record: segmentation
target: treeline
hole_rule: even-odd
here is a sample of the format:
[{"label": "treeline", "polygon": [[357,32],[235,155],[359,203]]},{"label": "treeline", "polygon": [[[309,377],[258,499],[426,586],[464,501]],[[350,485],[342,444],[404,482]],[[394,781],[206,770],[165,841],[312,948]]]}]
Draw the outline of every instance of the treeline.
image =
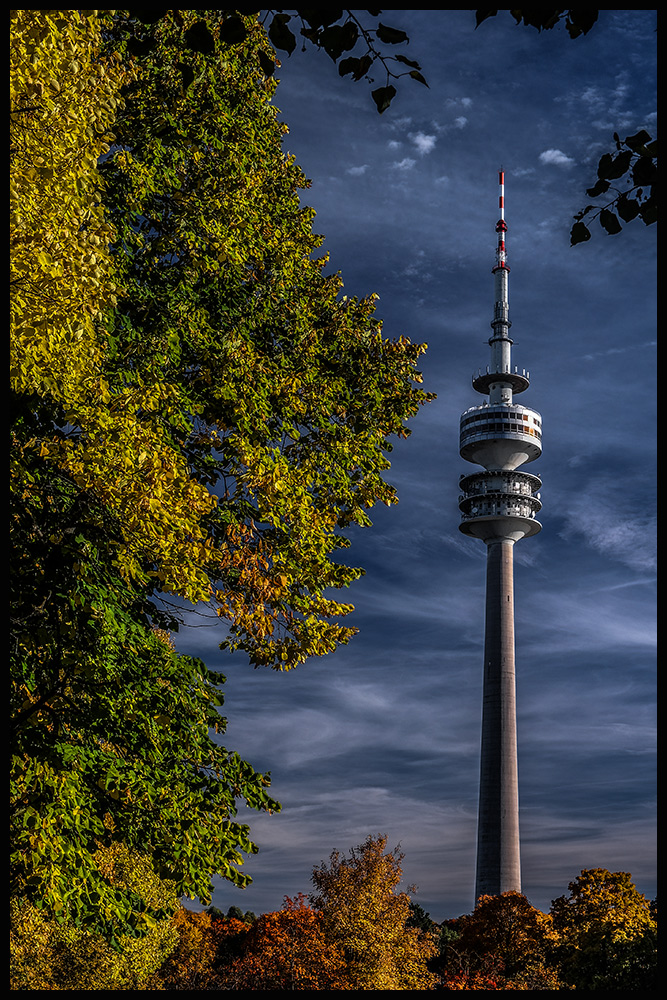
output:
[{"label": "treeline", "polygon": [[58,921],[63,934],[96,933],[114,949],[120,940],[152,934],[186,896],[210,903],[214,875],[244,886],[243,858],[256,849],[237,809],[279,810],[269,793],[270,779],[223,745],[222,674],[176,651],[170,635],[180,626],[177,608],[202,602],[226,624],[224,646],[247,657],[252,665],[287,670],[348,641],[356,630],[341,621],[353,608],[330,595],[363,573],[339,560],[349,525],[368,525],[372,505],[397,501],[385,479],[392,437],[407,437],[406,422],[427,399],[416,364],[423,347],[383,337],[373,299],[345,298],[338,274],[326,274],[311,211],[298,200],[308,182],[282,145],[286,131],[273,104],[275,52],[258,16],[234,10],[11,10],[11,474],[10,478],[11,896],[25,920]]},{"label": "treeline", "polygon": [[568,893],[554,900],[548,913],[539,912],[520,892],[481,897],[472,913],[438,924],[400,888],[402,853],[386,850],[386,837],[370,837],[346,855],[336,852],[313,870],[314,895],[286,898],[283,909],[257,917],[232,906],[226,916],[214,908],[198,913],[182,908],[156,925],[143,940],[125,939],[122,951],[115,951],[98,935],[50,922],[25,902],[16,907],[12,940],[12,989],[250,990],[362,990],[367,989],[446,990],[655,990],[657,909],[637,891],[628,873],[586,869],[570,884]]}]

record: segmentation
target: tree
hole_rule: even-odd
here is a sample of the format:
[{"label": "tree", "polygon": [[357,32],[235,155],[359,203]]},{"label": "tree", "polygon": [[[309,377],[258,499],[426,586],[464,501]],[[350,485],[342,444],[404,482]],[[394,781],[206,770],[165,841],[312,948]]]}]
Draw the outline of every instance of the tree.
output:
[{"label": "tree", "polygon": [[[237,869],[244,852],[253,852],[246,824],[234,822],[239,797],[258,810],[280,808],[267,795],[268,780],[212,738],[212,731],[224,732],[225,720],[219,715],[221,675],[208,671],[200,661],[176,654],[169,636],[151,623],[145,595],[119,578],[108,551],[118,529],[106,509],[64,476],[58,477],[49,463],[27,451],[14,470],[11,513],[14,544],[11,563],[12,766],[11,771],[12,893],[27,896],[55,915],[110,936],[144,932],[161,916],[137,889],[113,885],[98,862],[97,845],[119,842],[149,855],[160,876],[175,881],[178,891],[210,901],[212,873],[218,873],[242,886],[248,881]],[[17,418],[19,437],[25,437],[27,420]]]},{"label": "tree", "polygon": [[[312,234],[312,212],[302,207],[297,196],[306,179],[280,146],[284,132],[269,101],[276,83],[265,76],[259,54],[271,50],[260,25],[250,16],[242,18],[245,33],[240,41],[226,42],[238,15],[217,11],[170,11],[155,21],[116,17],[112,27],[114,43],[139,52],[124,109],[114,124],[118,150],[104,161],[105,203],[118,236],[113,250],[117,283],[125,290],[110,320],[113,351],[108,373],[112,392],[125,393],[129,377],[152,400],[155,386],[170,389],[170,407],[143,406],[142,422],[168,438],[169,447],[186,458],[192,476],[216,498],[213,507],[198,518],[206,540],[190,546],[190,559],[163,557],[148,570],[157,587],[191,598],[203,573],[221,615],[230,621],[229,648],[245,648],[254,664],[286,669],[347,642],[354,631],[331,621],[352,609],[325,596],[326,589],[346,586],[362,572],[343,565],[333,555],[348,544],[340,530],[352,523],[370,524],[366,510],[376,502],[394,503],[396,494],[383,480],[390,435],[406,436],[405,421],[431,396],[417,388],[419,348],[406,340],[386,341],[373,314],[375,301],[341,298],[341,278],[323,273],[326,261],[312,258],[321,240]],[[186,521],[180,534],[192,538]]]},{"label": "tree", "polygon": [[96,850],[118,843],[147,854],[160,877],[173,880],[178,892],[209,902],[213,874],[246,884],[238,866],[254,846],[236,816],[239,800],[254,809],[278,809],[267,793],[268,779],[219,744],[222,675],[175,651],[167,633],[179,627],[164,595],[214,602],[230,624],[229,647],[247,649],[252,662],[285,669],[333,649],[354,632],[330,620],[352,610],[324,593],[361,575],[337,560],[347,524],[369,524],[368,507],[397,499],[384,478],[391,435],[406,436],[405,422],[429,396],[417,388],[419,345],[383,339],[372,300],[342,298],[340,277],[325,275],[310,212],[298,203],[305,178],[280,147],[283,132],[270,101],[276,84],[264,70],[271,47],[256,19],[218,11],[113,12],[19,11],[12,20],[12,244],[15,262],[12,314],[12,663],[12,892],[59,920],[117,940],[121,934],[143,935],[163,915],[138,891],[110,883]]},{"label": "tree", "polygon": [[[602,226],[611,236],[622,231],[621,221],[627,223],[638,217],[647,225],[657,222],[657,143],[646,130],[642,129],[634,135],[628,136],[622,141],[615,132],[616,156],[606,152],[599,161],[597,182],[585,192],[591,198],[606,198],[610,189],[615,193],[604,206],[588,205],[574,217],[575,223],[571,232],[571,245],[591,239],[588,225],[582,221],[590,213],[588,224],[598,217]],[[621,192],[611,181],[623,179],[625,187]]]},{"label": "tree", "polygon": [[[310,10],[300,9],[292,15],[284,11],[268,11],[264,19],[273,14],[268,31],[268,37],[275,48],[292,53],[296,47],[297,38],[288,25],[295,15],[301,22],[300,35],[326,52],[338,67],[340,76],[350,75],[356,81],[366,79],[371,85],[374,81],[370,75],[379,61],[385,73],[385,85],[372,91],[371,95],[379,113],[383,113],[390,105],[397,92],[390,80],[397,80],[406,75],[428,87],[418,61],[407,58],[403,53],[387,55],[378,49],[378,42],[393,45],[410,42],[408,36],[403,30],[393,28],[378,22],[377,27],[364,27],[354,11],[344,11],[324,9]],[[362,54],[342,57],[343,53],[354,49],[361,42]],[[262,62],[263,68],[270,75],[274,72],[274,65]],[[390,64],[398,63],[409,68],[398,71]],[[362,12],[377,16],[383,12],[375,10]]]},{"label": "tree", "polygon": [[552,902],[551,913],[557,937],[555,957],[562,980],[577,989],[641,989],[650,991],[656,988],[656,922],[651,911],[651,905],[633,884],[629,873],[619,872],[612,873],[605,869],[584,869],[569,886],[569,896],[561,896]]},{"label": "tree", "polygon": [[[178,935],[169,915],[155,922],[142,938],[122,936],[112,945],[102,936],[85,930],[70,923],[59,923],[45,916],[44,912],[25,899],[13,898],[10,903],[10,986],[16,990],[142,990],[163,988],[156,975],[168,955],[177,945]],[[179,905],[173,884],[159,880],[145,857],[118,844],[97,851],[99,865],[114,887],[135,891],[150,902],[154,909],[169,912]]]},{"label": "tree", "polygon": [[246,923],[235,918],[216,917],[207,912],[196,913],[182,907],[173,916],[172,925],[178,942],[160,969],[155,979],[160,984],[157,988],[168,990],[208,990],[222,987],[219,968],[236,957],[242,949],[248,927]]},{"label": "tree", "polygon": [[401,862],[403,857],[398,848],[385,854],[387,838],[369,836],[364,843],[343,856],[337,850],[331,853],[328,864],[323,862],[313,870],[312,880],[317,891],[312,898],[313,906],[322,913],[323,929],[326,940],[342,949],[346,958],[352,989],[431,989],[436,978],[428,971],[427,963],[437,952],[432,935],[410,926],[410,898],[407,892],[396,892],[402,876]]},{"label": "tree", "polygon": [[460,917],[456,923],[457,936],[449,945],[447,966],[448,976],[456,981],[457,977],[489,979],[496,983],[494,987],[474,986],[453,987],[462,988],[532,989],[552,990],[560,988],[557,977],[546,961],[547,948],[554,936],[551,927],[551,918],[533,907],[523,894],[511,891],[495,896],[481,896],[472,914]]},{"label": "tree", "polygon": [[243,954],[220,972],[222,988],[253,990],[326,990],[353,989],[342,949],[325,937],[322,915],[308,906],[305,897],[300,894],[294,898],[286,897],[282,910],[260,916],[245,936]]}]

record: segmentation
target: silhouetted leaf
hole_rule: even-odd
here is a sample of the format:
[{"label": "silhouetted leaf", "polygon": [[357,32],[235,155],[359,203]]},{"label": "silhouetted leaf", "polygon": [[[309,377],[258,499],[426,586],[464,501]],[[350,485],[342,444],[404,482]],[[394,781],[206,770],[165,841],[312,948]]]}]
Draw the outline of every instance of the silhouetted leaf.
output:
[{"label": "silhouetted leaf", "polygon": [[635,184],[646,186],[654,183],[657,178],[657,168],[651,157],[647,156],[640,156],[634,164],[632,170],[632,176]]},{"label": "silhouetted leaf", "polygon": [[420,70],[422,67],[417,61],[409,59],[405,56],[401,54],[398,54],[392,58],[394,58],[398,61],[411,67],[415,69]]},{"label": "silhouetted leaf", "polygon": [[319,43],[329,55],[333,61],[337,61],[343,51],[353,48],[358,38],[358,30],[354,22],[349,21],[344,25],[334,25],[325,29],[321,33],[319,37]]},{"label": "silhouetted leaf", "polygon": [[271,77],[275,71],[275,63],[269,56],[260,49],[258,52],[258,57],[262,71],[266,77]]},{"label": "silhouetted leaf", "polygon": [[607,172],[611,167],[613,159],[611,153],[605,153],[600,159],[597,172],[599,178],[604,178],[607,176]]},{"label": "silhouetted leaf", "polygon": [[268,33],[270,41],[277,48],[286,51],[291,54],[296,46],[296,39],[293,33],[287,26],[290,16],[283,13],[277,13],[272,20]]},{"label": "silhouetted leaf", "polygon": [[631,221],[639,214],[640,206],[638,202],[634,199],[630,199],[623,195],[616,201],[616,210],[621,219],[626,223]]},{"label": "silhouetted leaf", "polygon": [[636,152],[644,152],[647,141],[651,142],[651,136],[647,131],[642,129],[639,132],[632,136],[627,136],[624,141],[629,148]]},{"label": "silhouetted leaf", "polygon": [[371,95],[376,104],[379,113],[383,113],[390,105],[392,100],[396,93],[396,89],[390,85],[389,86],[377,89],[371,92]]},{"label": "silhouetted leaf", "polygon": [[606,230],[608,234],[613,235],[621,232],[622,227],[614,213],[607,209],[602,209],[599,217],[602,227]]},{"label": "silhouetted leaf", "polygon": [[321,27],[326,27],[341,19],[343,15],[343,10],[337,9],[317,8],[319,9],[300,9],[298,13],[312,28],[317,29]]},{"label": "silhouetted leaf", "polygon": [[191,50],[200,52],[205,54],[213,52],[215,48],[215,44],[214,39],[205,21],[201,20],[194,23],[185,33],[184,37],[186,44]]},{"label": "silhouetted leaf", "polygon": [[606,193],[609,188],[609,182],[603,179],[599,179],[594,186],[586,190],[587,195],[590,197],[597,197],[602,194]]},{"label": "silhouetted leaf", "polygon": [[404,31],[386,26],[379,22],[376,32],[377,36],[383,42],[389,44],[398,44],[407,40],[408,40],[408,36]]},{"label": "silhouetted leaf", "polygon": [[140,56],[146,55],[156,47],[157,42],[150,34],[142,38],[134,36],[129,39],[128,48],[133,55]]},{"label": "silhouetted leaf", "polygon": [[581,222],[575,222],[570,234],[570,244],[573,246],[583,242],[587,241],[591,238],[591,234],[587,227]]},{"label": "silhouetted leaf", "polygon": [[633,154],[632,150],[624,150],[613,157],[611,154],[607,153],[600,159],[598,167],[598,177],[606,179],[616,179],[621,177],[629,169]]},{"label": "silhouetted leaf", "polygon": [[424,85],[428,87],[429,86],[427,82],[421,73],[413,69],[409,74],[410,77],[416,80]]},{"label": "silhouetted leaf", "polygon": [[186,90],[194,80],[195,74],[193,68],[188,64],[182,62],[178,62],[177,67],[181,73],[183,81],[183,86]]},{"label": "silhouetted leaf", "polygon": [[645,225],[651,225],[657,221],[657,199],[652,194],[645,202],[640,205],[639,214]]},{"label": "silhouetted leaf", "polygon": [[566,22],[566,26],[571,38],[576,38],[581,34],[585,34],[591,29],[598,19],[598,10],[582,9],[577,9],[573,10],[569,10]]},{"label": "silhouetted leaf", "polygon": [[339,74],[343,76],[348,74],[352,74],[354,80],[359,80],[365,75],[372,64],[372,59],[367,53],[360,57],[348,57],[339,63]]},{"label": "silhouetted leaf", "polygon": [[497,15],[498,11],[496,10],[476,10],[476,27],[478,27],[483,21],[489,17]]},{"label": "silhouetted leaf", "polygon": [[221,41],[227,44],[237,44],[245,40],[247,36],[247,29],[241,17],[235,16],[230,16],[223,21],[220,26],[219,37]]}]

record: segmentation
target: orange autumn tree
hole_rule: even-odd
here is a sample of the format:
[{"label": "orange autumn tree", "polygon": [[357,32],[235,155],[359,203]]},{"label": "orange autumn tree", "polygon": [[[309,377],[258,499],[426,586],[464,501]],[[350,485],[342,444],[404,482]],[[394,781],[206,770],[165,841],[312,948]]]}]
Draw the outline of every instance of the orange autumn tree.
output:
[{"label": "orange autumn tree", "polygon": [[323,915],[310,907],[303,894],[294,898],[286,897],[282,910],[262,915],[246,934],[244,956],[232,962],[221,975],[225,989],[267,990],[271,989],[328,990],[355,989],[347,973],[345,957],[341,948],[327,940],[323,931]]},{"label": "orange autumn tree", "polygon": [[534,908],[523,894],[512,890],[495,896],[481,896],[472,914],[462,916],[456,923],[457,937],[450,945],[446,980],[451,982],[446,989],[535,989],[550,990],[560,988],[556,974],[546,963],[546,954],[554,936],[551,917]]}]

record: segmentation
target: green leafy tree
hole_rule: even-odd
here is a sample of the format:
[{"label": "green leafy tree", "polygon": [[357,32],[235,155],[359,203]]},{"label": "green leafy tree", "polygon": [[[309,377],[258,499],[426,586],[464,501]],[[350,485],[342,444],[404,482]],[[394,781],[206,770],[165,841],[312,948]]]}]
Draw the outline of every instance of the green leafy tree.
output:
[{"label": "green leafy tree", "polygon": [[140,937],[166,915],[138,889],[111,883],[97,850],[119,843],[148,855],[160,878],[172,880],[178,892],[209,902],[213,874],[243,885],[242,855],[255,850],[236,808],[277,809],[267,792],[268,779],[219,744],[222,675],[176,653],[165,632],[179,627],[161,596],[212,601],[230,625],[229,647],[246,649],[253,663],[288,668],[345,642],[354,631],[333,621],[351,608],[324,595],[328,588],[345,586],[362,572],[337,562],[347,524],[369,524],[368,507],[397,499],[384,478],[391,435],[406,436],[405,422],[429,396],[417,388],[419,345],[383,339],[372,300],[342,298],[340,277],[325,275],[310,212],[298,203],[305,178],[280,146],[284,130],[270,101],[276,85],[266,70],[272,46],[255,18],[221,11],[97,12],[13,11],[12,60],[12,244],[15,262],[12,311],[12,457],[10,507],[12,530],[12,893],[62,922],[118,941],[122,935]]},{"label": "green leafy tree", "polygon": [[628,873],[620,872],[612,873],[605,869],[585,869],[568,887],[570,893],[554,900],[550,910],[557,939],[554,953],[561,979],[573,988],[586,990],[605,989],[611,990],[634,989],[650,991],[656,989],[656,921],[649,901],[637,890]]},{"label": "green leafy tree", "polygon": [[[108,935],[145,932],[161,914],[135,891],[111,884],[98,863],[97,845],[119,842],[150,856],[160,877],[174,880],[178,892],[210,901],[212,876],[215,872],[243,886],[248,881],[237,869],[245,853],[254,851],[246,825],[235,821],[238,798],[257,810],[280,808],[267,796],[268,779],[223,747],[211,734],[224,731],[225,721],[219,714],[221,675],[208,671],[200,661],[176,654],[166,631],[155,629],[145,594],[121,580],[108,551],[120,531],[105,507],[33,453],[16,448],[12,484],[12,605],[11,609],[12,721],[11,808],[13,895],[26,895],[52,913]],[[28,419],[16,419],[15,436],[20,441],[27,432]]]},{"label": "green leafy tree", "polygon": [[[367,510],[376,502],[395,503],[394,491],[384,480],[391,435],[406,436],[405,422],[429,396],[415,385],[421,380],[415,364],[423,347],[383,338],[372,298],[361,301],[341,297],[341,277],[324,273],[326,260],[314,256],[321,239],[312,233],[313,212],[301,206],[298,193],[308,182],[280,144],[285,131],[271,102],[276,83],[264,73],[260,54],[273,51],[257,21],[231,12],[174,10],[147,24],[139,18],[116,16],[112,28],[114,43],[135,52],[135,77],[114,127],[119,149],[104,161],[105,203],[118,237],[114,247],[115,279],[124,291],[110,320],[113,351],[108,370],[111,393],[124,394],[130,380],[148,397],[141,414],[144,425],[165,436],[175,453],[186,456],[192,477],[215,496],[215,506],[200,518],[206,542],[191,546],[190,571],[184,559],[161,560],[147,571],[157,587],[190,596],[202,572],[221,616],[230,622],[229,648],[245,648],[252,662],[286,669],[348,641],[354,630],[330,620],[346,615],[352,608],[325,595],[327,589],[345,587],[362,573],[335,558],[348,543],[341,530],[352,523],[369,525]],[[170,388],[171,407],[152,405],[153,386]],[[181,534],[191,538],[187,519]]]}]

